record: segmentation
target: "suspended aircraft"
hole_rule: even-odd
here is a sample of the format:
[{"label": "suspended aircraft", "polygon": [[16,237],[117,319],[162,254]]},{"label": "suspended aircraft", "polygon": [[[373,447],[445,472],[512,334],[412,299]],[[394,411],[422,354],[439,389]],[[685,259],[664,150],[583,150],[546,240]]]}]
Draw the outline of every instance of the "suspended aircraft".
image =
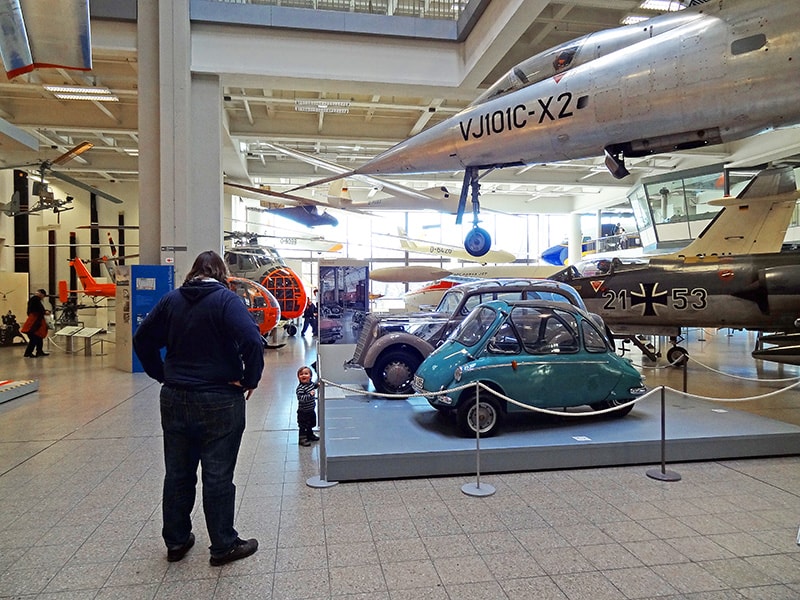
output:
[{"label": "suspended aircraft", "polygon": [[722,144],[800,121],[800,105],[797,82],[800,78],[800,4],[794,0],[744,0],[736,2],[709,2],[632,25],[592,33],[540,53],[515,66],[463,111],[400,143],[352,171],[299,186],[294,191],[342,177],[421,173],[465,170],[456,221],[460,224],[470,194],[474,226],[464,241],[466,250],[478,257],[491,247],[491,237],[479,224],[480,177],[497,168],[602,156],[613,177],[622,178],[629,174],[625,159],[666,152]]},{"label": "suspended aircraft", "polygon": [[57,214],[74,208],[70,205],[74,199],[71,195],[63,199],[56,199],[45,178],[51,176],[117,204],[123,204],[122,200],[108,193],[80,181],[54,168],[62,165],[89,150],[94,146],[90,142],[84,141],[68,150],[52,160],[2,167],[2,169],[18,169],[22,170],[35,167],[37,180],[33,181],[32,192],[37,198],[36,202],[26,210],[22,210],[19,192],[15,191],[10,202],[0,205],[0,210],[9,216],[14,216],[50,210]]},{"label": "suspended aircraft", "polygon": [[456,260],[463,260],[471,262],[492,263],[510,263],[514,261],[516,257],[512,254],[508,252],[500,250],[491,250],[479,258],[471,255],[461,248],[438,242],[409,238],[404,230],[398,228],[398,235],[394,236],[399,240],[401,249],[407,252],[431,256],[436,256],[448,258]]},{"label": "suspended aircraft", "polygon": [[658,357],[637,339],[637,334],[670,336],[672,346],[667,353],[667,360],[673,364],[685,359],[686,350],[676,344],[682,327],[723,327],[788,333],[800,331],[800,251],[781,252],[781,247],[799,196],[792,167],[763,169],[737,197],[724,197],[709,204],[724,207],[694,241],[677,253],[627,261],[619,258],[603,258],[572,265],[550,277],[574,286],[590,310],[603,318],[613,337],[630,340],[654,360]]},{"label": "suspended aircraft", "polygon": [[327,207],[326,204],[307,198],[275,191],[265,187],[259,187],[231,182],[224,182],[224,188],[228,193],[242,197],[259,200],[260,205],[255,207],[249,205],[246,210],[281,216],[311,228],[321,226],[338,226],[338,219],[323,209]]}]

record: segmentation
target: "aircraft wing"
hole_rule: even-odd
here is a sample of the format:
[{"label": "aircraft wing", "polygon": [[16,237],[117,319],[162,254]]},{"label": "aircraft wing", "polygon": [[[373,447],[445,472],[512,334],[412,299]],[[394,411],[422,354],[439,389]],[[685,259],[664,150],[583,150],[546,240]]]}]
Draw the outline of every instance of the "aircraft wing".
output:
[{"label": "aircraft wing", "polygon": [[[400,201],[404,200],[409,203],[408,210],[414,210],[426,208],[437,210],[442,210],[445,200],[451,195],[444,190],[444,197],[437,196],[381,178],[367,175],[356,175],[350,170],[340,165],[300,151],[295,150],[276,144],[267,143],[266,146],[293,158],[314,166],[333,172],[336,176],[313,182],[305,187],[310,187],[349,177],[363,181]],[[365,210],[377,210],[383,207],[377,202],[372,203],[354,203],[351,207]],[[398,210],[403,210],[403,206],[399,202],[392,204],[387,203],[383,208]],[[446,207],[447,211],[455,212],[458,200],[456,196]],[[348,209],[347,205],[334,207]]]},{"label": "aircraft wing", "polygon": [[330,207],[327,203],[300,196],[232,182],[225,182],[223,186],[228,193],[244,197],[261,201],[266,199],[273,200],[277,203],[290,206],[308,206],[312,205],[324,208]]},{"label": "aircraft wing", "polygon": [[372,280],[390,283],[405,283],[433,281],[447,277],[456,276],[472,278],[547,278],[556,272],[558,268],[547,265],[515,264],[505,265],[477,265],[473,267],[457,267],[450,269],[441,268],[431,265],[412,265],[397,267],[386,267],[371,270],[369,274]]}]

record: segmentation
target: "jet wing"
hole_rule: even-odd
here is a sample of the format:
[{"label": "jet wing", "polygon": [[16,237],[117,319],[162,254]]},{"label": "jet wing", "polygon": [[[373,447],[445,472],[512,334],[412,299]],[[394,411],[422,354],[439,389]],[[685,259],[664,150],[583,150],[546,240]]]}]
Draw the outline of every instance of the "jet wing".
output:
[{"label": "jet wing", "polygon": [[[385,179],[367,175],[357,175],[345,167],[309,154],[276,144],[267,143],[266,146],[281,153],[311,165],[333,172],[334,176],[313,182],[300,188],[310,187],[349,177],[363,181],[385,193],[396,198],[407,200],[411,206],[406,209],[413,210],[425,208],[436,210],[441,210],[445,199]],[[352,206],[363,210],[377,210],[380,206],[363,203],[357,203]],[[458,198],[453,198],[452,206],[447,206],[448,212],[452,208],[454,213]],[[397,210],[403,210],[401,205],[388,205],[385,207]],[[347,208],[342,205],[336,208]]]}]

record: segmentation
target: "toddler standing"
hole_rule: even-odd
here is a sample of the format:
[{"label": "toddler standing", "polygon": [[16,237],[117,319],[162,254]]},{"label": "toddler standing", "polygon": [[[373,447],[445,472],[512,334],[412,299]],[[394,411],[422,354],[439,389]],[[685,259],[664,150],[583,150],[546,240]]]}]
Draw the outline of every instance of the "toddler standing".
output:
[{"label": "toddler standing", "polygon": [[298,444],[302,446],[310,446],[312,441],[318,441],[320,438],[313,433],[313,428],[317,423],[315,408],[316,406],[316,400],[315,395],[320,383],[312,381],[312,372],[309,366],[303,366],[297,370],[297,375],[299,383],[296,389],[296,394],[298,403],[297,416],[297,421],[299,429],[299,437]]}]

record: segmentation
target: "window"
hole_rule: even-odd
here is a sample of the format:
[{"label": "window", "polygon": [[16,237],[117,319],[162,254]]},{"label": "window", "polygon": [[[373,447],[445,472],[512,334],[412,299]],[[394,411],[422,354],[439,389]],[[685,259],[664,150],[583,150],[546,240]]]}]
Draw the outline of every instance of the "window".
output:
[{"label": "window", "polygon": [[582,321],[581,326],[585,348],[588,352],[597,353],[604,353],[609,349],[606,340],[598,330],[588,321]]}]

